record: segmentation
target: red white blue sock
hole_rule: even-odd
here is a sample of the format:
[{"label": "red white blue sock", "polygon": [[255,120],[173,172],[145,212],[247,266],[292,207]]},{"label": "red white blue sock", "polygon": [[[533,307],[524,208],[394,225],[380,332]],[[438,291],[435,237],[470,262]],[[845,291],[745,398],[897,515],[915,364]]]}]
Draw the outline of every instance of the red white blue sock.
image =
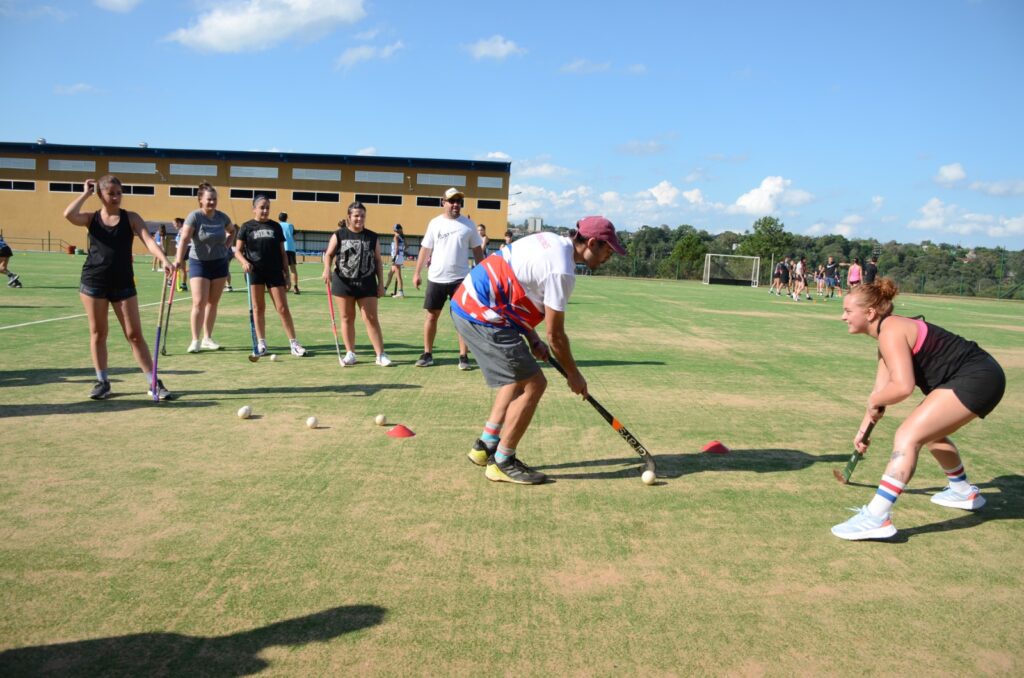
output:
[{"label": "red white blue sock", "polygon": [[906,484],[897,480],[890,476],[884,474],[874,496],[867,506],[868,512],[877,517],[883,517],[891,512],[892,507],[899,497],[904,489]]},{"label": "red white blue sock", "polygon": [[494,455],[495,461],[499,463],[503,463],[515,456],[516,450],[515,448],[508,447],[499,444]]},{"label": "red white blue sock", "polygon": [[489,448],[493,448],[497,446],[500,439],[500,432],[504,424],[487,421],[480,437],[481,441]]},{"label": "red white blue sock", "polygon": [[968,494],[970,490],[971,486],[968,481],[966,473],[962,462],[952,469],[943,469],[947,477],[951,489],[959,494]]}]

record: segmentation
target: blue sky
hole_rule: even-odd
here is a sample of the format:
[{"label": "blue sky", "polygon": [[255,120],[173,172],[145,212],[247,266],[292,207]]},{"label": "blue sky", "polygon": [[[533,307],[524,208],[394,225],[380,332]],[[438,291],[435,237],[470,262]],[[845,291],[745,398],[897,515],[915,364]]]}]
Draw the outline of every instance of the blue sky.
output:
[{"label": "blue sky", "polygon": [[42,136],[55,143],[250,150],[507,160],[512,163],[510,219],[540,216],[548,223],[569,224],[585,214],[605,213],[621,228],[688,223],[713,232],[748,229],[759,216],[775,215],[794,233],[1024,248],[1024,3],[1013,0],[798,2],[380,2],[353,0],[106,0],[42,3],[0,0],[1,141],[31,141]]}]

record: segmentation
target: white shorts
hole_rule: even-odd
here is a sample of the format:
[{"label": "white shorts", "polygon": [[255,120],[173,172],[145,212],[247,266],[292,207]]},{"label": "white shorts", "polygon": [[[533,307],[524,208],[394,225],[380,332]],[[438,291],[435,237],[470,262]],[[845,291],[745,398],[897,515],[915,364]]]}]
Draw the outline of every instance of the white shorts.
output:
[{"label": "white shorts", "polygon": [[404,262],[404,255],[399,255],[395,257],[394,257],[392,261],[392,265],[397,266],[402,266]]}]

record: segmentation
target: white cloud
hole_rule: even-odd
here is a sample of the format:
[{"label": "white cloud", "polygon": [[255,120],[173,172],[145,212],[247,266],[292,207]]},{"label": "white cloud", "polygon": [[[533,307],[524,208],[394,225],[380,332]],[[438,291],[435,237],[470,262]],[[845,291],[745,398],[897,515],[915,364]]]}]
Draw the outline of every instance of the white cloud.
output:
[{"label": "white cloud", "polygon": [[885,200],[884,196],[876,195],[871,198],[872,205],[874,210],[876,211],[880,209],[884,206]]},{"label": "white cloud", "polygon": [[525,177],[543,177],[547,178],[556,177],[561,177],[570,174],[570,169],[547,162],[542,162],[534,164],[529,161],[518,161],[513,168],[514,173],[518,176]]},{"label": "white cloud", "polygon": [[339,56],[335,62],[335,68],[348,70],[360,62],[374,60],[384,60],[389,58],[398,51],[404,47],[403,42],[400,41],[383,47],[378,47],[370,45],[365,45],[349,48]]},{"label": "white cloud", "polygon": [[380,28],[374,28],[356,34],[354,37],[356,40],[360,40],[367,41],[375,39],[380,33]]},{"label": "white cloud", "polygon": [[953,164],[944,165],[939,168],[938,174],[934,177],[934,181],[945,186],[950,186],[966,178],[966,173],[963,167],[960,163],[951,163]]},{"label": "white cloud", "polygon": [[793,206],[805,204],[813,200],[814,196],[809,192],[798,189],[789,189],[792,181],[779,176],[770,176],[764,178],[758,187],[740,196],[733,204],[726,208],[726,212],[730,214],[745,214],[753,216],[762,216],[776,212],[778,204]]},{"label": "white cloud", "polygon": [[997,224],[987,229],[987,234],[992,237],[1000,237],[1019,236],[1024,235],[1024,215],[1010,218],[999,218]]},{"label": "white cloud", "polygon": [[493,151],[488,153],[481,159],[508,162],[512,160],[511,156],[501,151]]},{"label": "white cloud", "polygon": [[647,190],[655,199],[656,203],[660,206],[671,206],[675,204],[675,201],[681,192],[667,180],[664,180],[655,186]]},{"label": "white cloud", "polygon": [[375,146],[370,146],[358,150],[355,155],[364,156],[373,156],[377,155],[377,150]]},{"label": "white cloud", "polygon": [[611,62],[596,63],[583,59],[577,59],[562,66],[560,70],[564,73],[577,74],[592,74],[606,72],[611,69]]},{"label": "white cloud", "polygon": [[479,40],[475,43],[464,46],[475,59],[490,59],[503,60],[510,56],[524,54],[526,50],[520,47],[513,41],[505,39],[503,36],[495,34],[489,38]]},{"label": "white cloud", "polygon": [[95,94],[101,91],[91,84],[83,83],[76,83],[71,85],[55,85],[54,90],[54,94],[65,96],[73,96],[87,94]]},{"label": "white cloud", "polygon": [[362,0],[242,0],[233,0],[214,7],[201,14],[191,26],[173,31],[167,38],[193,49],[212,52],[238,52],[269,48],[294,36],[312,39],[322,36],[338,25],[355,23],[366,16]]},{"label": "white cloud", "polygon": [[965,235],[982,232],[994,237],[1010,233],[1017,226],[1016,219],[1008,219],[991,215],[971,213],[964,210],[954,203],[946,204],[938,198],[932,198],[919,209],[920,218],[910,221],[907,226],[913,229]]},{"label": "white cloud", "polygon": [[95,4],[100,8],[116,12],[129,12],[132,10],[139,4],[140,0],[94,0]]},{"label": "white cloud", "polygon": [[818,222],[803,231],[805,235],[817,236],[827,234],[834,234],[849,237],[855,233],[856,229],[855,226],[863,221],[863,217],[856,215],[848,215],[842,219],[837,223],[830,225],[824,222]]},{"label": "white cloud", "polygon": [[633,155],[642,156],[658,154],[664,152],[667,148],[665,144],[656,140],[631,140],[617,147],[618,152],[628,155]]},{"label": "white cloud", "polygon": [[707,174],[703,168],[697,167],[683,178],[684,183],[692,183],[708,179]]},{"label": "white cloud", "polygon": [[36,5],[28,8],[24,8],[18,3],[13,0],[2,0],[0,3],[0,17],[9,17],[29,19],[34,19],[38,17],[46,17],[61,21],[71,18],[72,14],[64,10],[48,5]]},{"label": "white cloud", "polygon": [[1024,196],[1024,180],[1003,180],[1005,181],[987,182],[975,181],[970,184],[970,189],[976,191],[995,197],[1008,197]]},{"label": "white cloud", "polygon": [[642,64],[632,64],[626,68],[627,73],[634,75],[643,75],[647,73],[647,69],[646,65]]}]

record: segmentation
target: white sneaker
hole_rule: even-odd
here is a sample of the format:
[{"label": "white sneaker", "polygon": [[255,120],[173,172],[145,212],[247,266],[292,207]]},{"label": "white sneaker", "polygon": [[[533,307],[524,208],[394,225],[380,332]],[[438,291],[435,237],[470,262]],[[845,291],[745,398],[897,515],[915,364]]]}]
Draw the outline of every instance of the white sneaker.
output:
[{"label": "white sneaker", "polygon": [[290,347],[291,355],[298,357],[302,357],[306,355],[306,349],[300,345],[297,341],[293,341],[295,342],[291,342]]},{"label": "white sneaker", "polygon": [[201,342],[201,348],[205,350],[220,350],[221,346],[214,341],[211,337],[205,337]]},{"label": "white sneaker", "polygon": [[898,532],[895,528],[888,513],[881,517],[874,516],[867,509],[867,505],[857,509],[850,509],[857,513],[847,521],[831,528],[831,532],[837,537],[848,540],[883,539],[891,537]]},{"label": "white sneaker", "polygon": [[190,353],[198,353],[201,348],[201,342],[198,340],[193,340],[189,345],[187,352]]},{"label": "white sneaker", "polygon": [[394,295],[395,298],[403,298],[405,297],[404,292],[405,291],[399,290]]},{"label": "white sneaker", "polygon": [[975,510],[984,506],[986,502],[985,498],[980,494],[979,489],[975,486],[971,486],[966,494],[962,494],[955,492],[952,488],[947,486],[945,490],[931,497],[932,503],[947,507],[968,510]]},{"label": "white sneaker", "polygon": [[267,352],[267,348],[266,344],[264,340],[258,340],[257,344],[256,353],[255,355],[260,356],[264,356]]},{"label": "white sneaker", "polygon": [[352,351],[347,352],[342,360],[342,366],[352,366],[356,364],[357,360],[356,354]]},{"label": "white sneaker", "polygon": [[377,356],[375,361],[376,365],[383,367],[387,367],[392,365],[392,361],[384,351],[381,354]]}]

